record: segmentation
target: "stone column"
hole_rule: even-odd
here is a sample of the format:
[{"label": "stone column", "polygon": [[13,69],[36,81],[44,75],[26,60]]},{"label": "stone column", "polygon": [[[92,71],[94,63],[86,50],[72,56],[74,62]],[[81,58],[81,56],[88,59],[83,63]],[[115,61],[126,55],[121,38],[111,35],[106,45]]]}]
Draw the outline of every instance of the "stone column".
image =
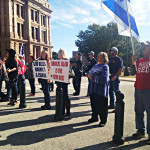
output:
[{"label": "stone column", "polygon": [[39,10],[39,42],[43,42],[42,41],[41,28],[41,12]]},{"label": "stone column", "polygon": [[18,38],[17,27],[17,14],[16,9],[17,11],[16,1],[14,1],[14,31],[15,33],[14,34],[15,38]]},{"label": "stone column", "polygon": [[3,2],[5,1],[1,0],[1,10],[0,8],[1,14],[1,35],[2,37],[5,36],[4,22],[4,18],[5,20],[4,15],[4,3]]},{"label": "stone column", "polygon": [[45,21],[46,19],[46,44],[49,45],[49,32],[48,21],[48,17],[47,15]]}]

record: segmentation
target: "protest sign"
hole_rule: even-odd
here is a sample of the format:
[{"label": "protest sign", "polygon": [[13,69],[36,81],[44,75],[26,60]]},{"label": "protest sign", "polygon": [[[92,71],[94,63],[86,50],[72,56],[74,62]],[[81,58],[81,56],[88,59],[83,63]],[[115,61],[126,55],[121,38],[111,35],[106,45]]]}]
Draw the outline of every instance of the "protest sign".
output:
[{"label": "protest sign", "polygon": [[69,73],[70,61],[68,60],[52,60],[50,64],[51,68],[50,67],[51,73],[51,80],[57,81],[65,83],[68,83],[69,79]]},{"label": "protest sign", "polygon": [[33,61],[33,70],[34,78],[40,78],[45,79],[49,79],[48,71],[47,64],[46,60],[40,60],[36,61]]}]

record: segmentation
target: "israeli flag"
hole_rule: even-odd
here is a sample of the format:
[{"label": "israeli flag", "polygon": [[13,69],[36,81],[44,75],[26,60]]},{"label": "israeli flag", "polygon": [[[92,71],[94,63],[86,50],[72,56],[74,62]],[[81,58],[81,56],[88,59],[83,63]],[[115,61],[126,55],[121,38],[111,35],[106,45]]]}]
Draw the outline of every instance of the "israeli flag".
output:
[{"label": "israeli flag", "polygon": [[106,12],[116,20],[118,24],[118,34],[120,35],[127,36],[131,37],[130,30],[130,28],[128,18],[128,12],[129,14],[130,21],[131,27],[132,37],[137,38],[135,39],[139,40],[139,34],[136,24],[132,9],[131,10],[130,0],[127,0],[127,6],[126,4],[126,0],[102,0],[102,6]]}]

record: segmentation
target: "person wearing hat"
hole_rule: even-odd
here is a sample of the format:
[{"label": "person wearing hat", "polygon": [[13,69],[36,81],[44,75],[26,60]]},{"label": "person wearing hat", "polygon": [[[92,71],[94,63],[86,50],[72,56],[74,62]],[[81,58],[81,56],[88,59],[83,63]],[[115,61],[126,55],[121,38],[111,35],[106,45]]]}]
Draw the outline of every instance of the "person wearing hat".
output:
[{"label": "person wearing hat", "polygon": [[[92,68],[97,62],[95,58],[94,57],[94,53],[95,52],[91,51],[88,53],[89,59],[87,67],[87,75]],[[89,90],[90,86],[89,88],[90,84],[88,84],[88,87],[87,96],[89,96]],[[88,80],[89,82],[89,79]]]},{"label": "person wearing hat", "polygon": [[11,49],[6,49],[6,53],[7,51],[6,56],[7,58],[6,63],[5,63],[9,79],[8,84],[8,85],[10,88],[12,92],[12,97],[10,98],[10,102],[7,104],[13,106],[17,103],[17,75],[18,77],[17,63],[15,59],[15,54],[16,54],[15,50]]},{"label": "person wearing hat", "polygon": [[109,92],[110,100],[110,106],[109,104],[108,109],[115,109],[115,95],[118,93],[120,93],[119,85],[120,83],[120,77],[123,67],[123,61],[118,55],[118,48],[116,47],[112,47],[110,51],[110,54],[111,56],[109,60],[110,76],[110,88]]},{"label": "person wearing hat", "polygon": [[79,95],[80,93],[81,78],[82,76],[82,63],[81,58],[82,56],[80,52],[78,52],[75,57],[76,57],[76,61],[75,62],[71,64],[73,70],[75,74],[75,76],[73,78],[73,86],[75,90],[76,91],[72,94],[75,96]]},{"label": "person wearing hat", "polygon": [[145,136],[146,129],[145,128],[145,119],[144,121],[145,116],[144,112],[146,111],[147,115],[147,125],[148,143],[150,146],[150,41],[145,41],[147,42],[142,43],[142,49],[144,57],[136,61],[136,58],[134,54],[132,57],[132,66],[136,66],[136,74],[135,89],[135,96],[134,94],[135,102],[135,121],[137,132],[132,135],[133,137],[137,139],[144,138]]}]

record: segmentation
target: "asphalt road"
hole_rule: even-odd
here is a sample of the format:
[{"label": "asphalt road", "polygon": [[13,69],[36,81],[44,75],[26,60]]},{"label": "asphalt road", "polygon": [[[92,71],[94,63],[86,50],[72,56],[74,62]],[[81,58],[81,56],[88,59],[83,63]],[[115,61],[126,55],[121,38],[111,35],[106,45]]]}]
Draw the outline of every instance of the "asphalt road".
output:
[{"label": "asphalt road", "polygon": [[134,82],[122,81],[120,87],[121,91],[125,96],[125,107],[124,130],[124,137],[126,137],[126,141],[124,145],[119,146],[112,143],[112,137],[114,133],[114,113],[112,113],[112,110],[109,110],[108,121],[106,126],[102,128],[98,127],[99,122],[91,124],[87,124],[87,120],[91,117],[91,110],[89,98],[84,96],[87,94],[87,77],[82,78],[81,92],[80,96],[73,97],[72,93],[74,92],[72,84],[69,85],[69,92],[71,100],[71,120],[59,122],[54,122],[53,120],[55,112],[55,91],[51,93],[51,100],[52,110],[40,110],[40,106],[44,104],[43,101],[43,94],[40,90],[40,85],[36,84],[36,90],[37,92],[35,97],[29,97],[29,85],[27,80],[27,95],[26,93],[27,105],[28,105],[26,109],[18,109],[18,104],[12,107],[8,106],[6,102],[0,104],[0,150],[118,150],[132,150],[130,149],[139,150],[149,150],[150,146],[146,145],[146,138],[141,140],[135,140],[130,136],[136,131],[135,129],[134,116],[135,118],[134,109]]}]

